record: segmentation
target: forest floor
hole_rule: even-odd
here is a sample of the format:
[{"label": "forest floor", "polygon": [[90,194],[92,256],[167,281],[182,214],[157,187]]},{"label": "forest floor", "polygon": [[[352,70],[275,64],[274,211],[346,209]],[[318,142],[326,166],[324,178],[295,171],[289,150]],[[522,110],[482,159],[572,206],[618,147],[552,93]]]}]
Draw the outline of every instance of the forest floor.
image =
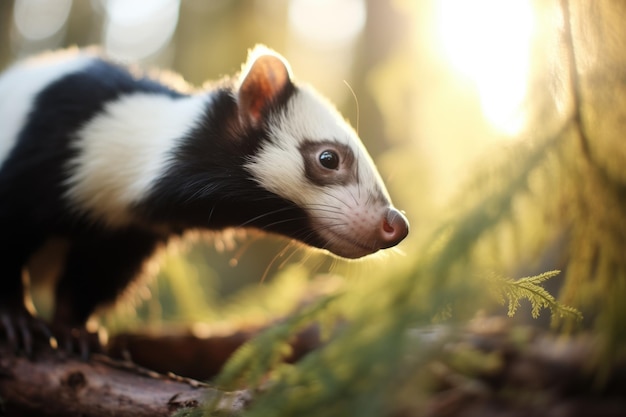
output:
[{"label": "forest floor", "polygon": [[[626,361],[614,360],[610,366],[604,366],[598,359],[598,340],[591,334],[561,336],[526,326],[511,326],[506,320],[489,318],[473,322],[459,334],[442,342],[440,352],[426,363],[425,370],[429,377],[426,389],[421,385],[420,400],[400,402],[402,406],[389,413],[390,417],[531,417],[535,416],[558,417],[613,417],[626,416]],[[220,393],[216,389],[196,381],[213,377],[231,353],[257,331],[240,329],[231,333],[206,337],[197,337],[188,332],[159,335],[120,335],[112,339],[113,355],[132,357],[132,365],[115,365],[115,361],[100,359],[86,363],[59,355],[43,354],[31,359],[15,355],[0,344],[0,415],[36,415],[41,416],[64,415],[62,401],[68,400],[78,414],[98,416],[117,409],[112,387],[128,387],[119,390],[120,402],[129,412],[123,415],[141,415],[148,410],[140,401],[144,401],[147,393],[161,399],[162,407],[158,410],[157,401],[151,401],[151,415],[168,415],[180,407],[197,404],[204,395]],[[318,329],[308,328],[294,339],[292,362],[321,345]],[[255,393],[236,393],[236,398],[242,398],[233,415],[240,415],[241,408],[254,401]],[[152,370],[174,370],[186,378],[148,371],[137,364]],[[109,402],[109,410],[100,415],[105,400]],[[131,404],[136,404],[140,412],[133,414]],[[147,391],[139,388],[144,382],[149,384]],[[99,391],[103,397],[97,409],[92,406],[99,403]],[[412,387],[402,387],[400,391],[412,391]],[[429,329],[422,333],[440,334]],[[23,382],[24,390],[15,388]]]},{"label": "forest floor", "polygon": [[598,338],[591,334],[580,334],[573,336],[559,335],[525,326],[508,327],[505,320],[497,318],[482,320],[467,329],[467,333],[447,347],[447,360],[430,362],[435,380],[431,396],[426,409],[426,416],[449,417],[592,417],[604,416],[609,417],[626,416],[626,360],[616,360],[609,364],[601,360]]}]

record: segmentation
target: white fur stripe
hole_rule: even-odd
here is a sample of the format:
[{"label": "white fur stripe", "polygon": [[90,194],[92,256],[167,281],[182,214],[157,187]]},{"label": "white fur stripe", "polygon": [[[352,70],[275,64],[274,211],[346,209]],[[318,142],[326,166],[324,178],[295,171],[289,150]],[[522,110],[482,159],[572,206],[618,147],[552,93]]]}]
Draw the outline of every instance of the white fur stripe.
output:
[{"label": "white fur stripe", "polygon": [[7,70],[0,78],[0,165],[4,161],[15,145],[19,133],[26,122],[26,118],[32,109],[35,97],[43,88],[66,75],[80,70],[88,65],[94,58],[88,55],[78,55],[74,49],[51,54],[47,54],[20,63]]},{"label": "white fur stripe", "polygon": [[[358,166],[358,181],[364,192],[361,194],[365,200],[368,196],[381,194],[388,199],[388,194],[372,160],[355,132],[328,101],[321,97],[311,89],[303,86],[293,95],[283,112],[275,115],[270,121],[270,133],[274,140],[265,142],[262,148],[246,166],[261,186],[284,197],[303,207],[318,201],[327,190],[312,185],[305,175],[304,163],[298,147],[304,141],[335,141],[350,148],[355,156]],[[344,200],[352,197],[343,195]]]},{"label": "white fur stripe", "polygon": [[[273,140],[264,142],[258,153],[245,166],[261,186],[295,203],[308,212],[311,226],[326,243],[326,248],[336,254],[353,258],[363,256],[380,248],[380,229],[390,204],[388,194],[375,166],[356,133],[330,104],[309,88],[302,87],[292,96],[282,112],[273,114],[269,122],[269,131]],[[355,159],[354,174],[356,181],[345,184],[317,185],[307,178],[305,164],[299,147],[304,142],[336,142],[350,149]],[[312,163],[319,163],[316,157]]]},{"label": "white fur stripe", "polygon": [[76,144],[78,156],[69,163],[70,173],[67,195],[72,205],[79,210],[85,211],[93,218],[114,227],[126,224],[132,220],[130,206],[142,200],[153,184],[167,168],[171,152],[185,135],[197,125],[206,108],[208,96],[195,96],[179,99],[153,94],[139,93],[126,96],[105,106],[104,111],[89,122],[78,132]]}]

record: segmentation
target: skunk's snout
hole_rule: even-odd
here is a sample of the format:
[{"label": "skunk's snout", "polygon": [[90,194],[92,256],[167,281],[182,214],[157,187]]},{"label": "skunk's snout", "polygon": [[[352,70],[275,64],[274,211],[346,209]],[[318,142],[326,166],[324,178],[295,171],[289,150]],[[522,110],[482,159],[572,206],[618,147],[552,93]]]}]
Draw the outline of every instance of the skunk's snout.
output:
[{"label": "skunk's snout", "polygon": [[399,243],[408,235],[409,229],[409,223],[405,216],[395,208],[392,207],[388,209],[386,216],[383,219],[380,231],[381,241],[381,249],[392,247]]}]

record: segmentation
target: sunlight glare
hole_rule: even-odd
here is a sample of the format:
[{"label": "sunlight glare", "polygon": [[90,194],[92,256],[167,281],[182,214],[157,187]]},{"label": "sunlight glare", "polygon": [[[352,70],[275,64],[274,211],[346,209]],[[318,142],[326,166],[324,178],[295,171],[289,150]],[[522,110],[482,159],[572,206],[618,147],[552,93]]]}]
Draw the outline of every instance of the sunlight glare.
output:
[{"label": "sunlight glare", "polygon": [[72,5],[72,0],[17,0],[14,5],[13,15],[15,24],[21,35],[27,39],[33,41],[40,40],[51,37],[62,29],[67,22]]},{"label": "sunlight glare", "polygon": [[289,0],[289,27],[294,30],[301,36],[311,42],[335,47],[339,44],[349,44],[361,33],[365,25],[366,17],[366,9],[364,0],[345,0],[338,2],[330,0]]},{"label": "sunlight glare", "polygon": [[532,6],[528,0],[478,0],[474,1],[458,0],[442,0],[437,3],[437,34],[443,53],[454,69],[473,83],[479,94],[483,114],[493,127],[505,134],[514,135],[523,129],[524,117],[522,106],[526,93],[529,69],[530,45],[534,24]]},{"label": "sunlight glare", "polygon": [[172,38],[178,23],[180,0],[102,0],[107,17],[104,29],[104,45],[108,54],[118,59],[131,61],[145,58],[161,50],[168,45]]}]

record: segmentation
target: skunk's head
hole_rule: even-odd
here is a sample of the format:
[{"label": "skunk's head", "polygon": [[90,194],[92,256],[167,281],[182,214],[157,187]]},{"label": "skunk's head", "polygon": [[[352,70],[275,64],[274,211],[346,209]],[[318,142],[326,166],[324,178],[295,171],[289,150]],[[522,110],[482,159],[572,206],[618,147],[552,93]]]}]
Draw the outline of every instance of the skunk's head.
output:
[{"label": "skunk's head", "polygon": [[405,216],[392,205],[385,187],[371,159],[356,133],[331,104],[308,87],[294,84],[287,63],[277,54],[263,47],[257,47],[252,51],[241,77],[237,95],[240,122],[249,129],[259,129],[267,133],[260,146],[249,158],[245,167],[259,186],[295,204],[307,214],[307,229],[293,231],[292,236],[310,245],[325,249],[337,255],[348,258],[358,258],[398,244],[408,235],[409,226]]}]

